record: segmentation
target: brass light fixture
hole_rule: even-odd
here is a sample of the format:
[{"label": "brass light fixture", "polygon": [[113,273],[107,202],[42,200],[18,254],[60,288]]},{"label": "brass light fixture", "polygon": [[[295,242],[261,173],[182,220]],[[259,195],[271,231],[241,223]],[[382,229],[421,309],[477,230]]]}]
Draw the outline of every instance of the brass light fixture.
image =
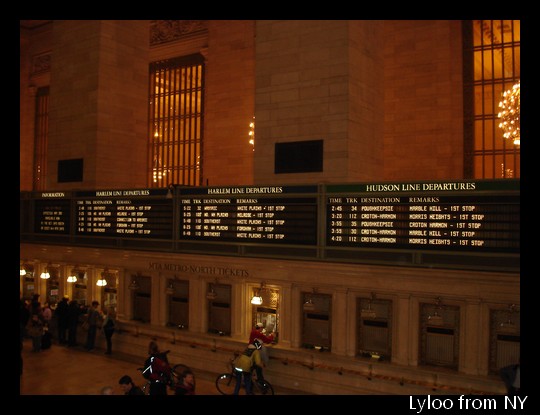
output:
[{"label": "brass light fixture", "polygon": [[262,305],[263,301],[263,297],[262,299],[261,293],[264,289],[265,285],[264,280],[261,284],[259,289],[257,289],[251,300],[251,304],[256,305]]},{"label": "brass light fixture", "polygon": [[171,280],[168,285],[166,289],[165,288],[165,293],[168,295],[173,295],[175,294],[175,290],[173,282]]},{"label": "brass light fixture", "polygon": [[377,317],[376,314],[375,309],[374,311],[371,307],[372,305],[372,301],[375,300],[375,293],[371,292],[371,297],[368,301],[368,305],[367,309],[362,309],[361,312],[361,318],[368,319],[374,319]]},{"label": "brass light fixture", "polygon": [[436,308],[434,313],[429,315],[428,317],[428,321],[430,325],[437,326],[443,326],[444,322],[443,317],[439,314],[438,310],[442,310],[442,302],[440,297],[437,297],[436,302]]},{"label": "brass light fixture", "polygon": [[67,282],[72,283],[73,283],[77,282],[79,274],[81,273],[81,271],[78,267],[78,265],[76,265],[71,271],[70,275],[67,278]]},{"label": "brass light fixture", "polygon": [[41,273],[40,278],[43,279],[49,279],[51,276],[49,271],[51,264],[49,263],[46,267],[44,271]]},{"label": "brass light fixture", "polygon": [[215,300],[217,298],[217,294],[214,289],[212,285],[210,286],[210,290],[207,292],[206,297],[209,300]]},{"label": "brass light fixture", "polygon": [[136,280],[134,278],[131,283],[130,283],[128,287],[130,290],[135,291],[139,289],[140,287]]},{"label": "brass light fixture", "polygon": [[316,310],[316,307],[313,301],[312,296],[316,293],[316,289],[314,288],[313,287],[312,294],[309,294],[307,301],[303,304],[303,310],[307,312],[311,312]]},{"label": "brass light fixture", "polygon": [[106,267],[102,273],[101,272],[101,277],[96,281],[96,285],[102,287],[107,285],[107,277],[110,277],[111,275],[111,274]]}]

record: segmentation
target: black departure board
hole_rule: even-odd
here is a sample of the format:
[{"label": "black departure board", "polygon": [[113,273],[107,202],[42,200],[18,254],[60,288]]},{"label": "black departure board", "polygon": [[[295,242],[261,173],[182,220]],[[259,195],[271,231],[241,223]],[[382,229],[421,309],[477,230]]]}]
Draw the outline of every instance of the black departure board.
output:
[{"label": "black departure board", "polygon": [[514,181],[496,181],[488,182],[460,181],[462,182],[394,183],[328,186],[326,196],[326,246],[428,249],[497,252],[520,252],[520,212],[519,183]]},{"label": "black departure board", "polygon": [[318,208],[316,186],[246,186],[248,187],[192,188],[180,189],[178,205],[180,213],[179,239],[224,242],[259,243],[274,243],[304,245],[317,245],[317,224]]},{"label": "black departure board", "polygon": [[161,239],[173,239],[173,200],[166,197],[166,190],[160,189],[143,189],[141,190],[107,190],[84,192],[75,192],[74,198],[75,224],[75,235],[83,235],[125,237]]},{"label": "black departure board", "polygon": [[34,232],[40,234],[70,234],[70,199],[66,197],[66,193],[62,192],[44,192],[39,194],[40,199],[36,199],[34,207],[35,211],[34,222]]}]

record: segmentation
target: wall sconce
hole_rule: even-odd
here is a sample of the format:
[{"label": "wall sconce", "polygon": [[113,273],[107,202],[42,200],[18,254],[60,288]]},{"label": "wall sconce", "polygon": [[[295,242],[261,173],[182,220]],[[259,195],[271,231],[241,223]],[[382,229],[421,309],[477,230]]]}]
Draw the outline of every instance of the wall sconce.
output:
[{"label": "wall sconce", "polygon": [[444,322],[443,318],[438,312],[442,307],[441,303],[441,298],[437,296],[436,303],[436,309],[434,313],[428,316],[428,322],[430,325],[437,326],[443,326]]},{"label": "wall sconce", "polygon": [[168,295],[174,295],[175,291],[175,290],[174,286],[172,282],[170,282],[165,290],[165,293]]},{"label": "wall sconce", "polygon": [[26,269],[26,264],[22,263],[21,262],[20,269],[20,276],[25,276],[27,272]]},{"label": "wall sconce", "polygon": [[140,287],[136,280],[134,278],[131,283],[130,283],[128,287],[130,290],[135,291],[139,289]]},{"label": "wall sconce", "polygon": [[43,279],[49,279],[51,276],[49,272],[50,264],[48,264],[43,272],[41,273],[40,278]]},{"label": "wall sconce", "polygon": [[362,309],[361,312],[361,318],[368,319],[375,319],[376,317],[376,312],[371,308],[372,302],[375,298],[375,293],[371,292],[371,297],[368,301],[368,308],[366,309]]},{"label": "wall sconce", "polygon": [[[303,310],[307,312],[314,311],[315,311],[316,307],[312,299],[312,294],[310,294],[307,301],[303,304]],[[315,290],[317,289],[313,288],[313,294],[317,291]]]},{"label": "wall sconce", "polygon": [[265,286],[265,282],[261,282],[261,285],[259,289],[257,289],[254,295],[251,300],[251,304],[256,305],[262,305],[263,301],[261,294]]}]

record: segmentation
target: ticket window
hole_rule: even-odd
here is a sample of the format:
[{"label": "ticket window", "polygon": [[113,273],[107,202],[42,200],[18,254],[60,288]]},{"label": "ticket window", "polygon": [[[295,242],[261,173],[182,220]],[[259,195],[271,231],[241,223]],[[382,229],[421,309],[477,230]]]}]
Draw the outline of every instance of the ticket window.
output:
[{"label": "ticket window", "polygon": [[26,300],[30,301],[36,290],[36,285],[34,273],[33,271],[29,271],[27,270],[25,275],[23,276],[22,277],[22,290],[21,294],[23,299]]},{"label": "ticket window", "polygon": [[263,333],[267,335],[274,333],[274,342],[278,342],[278,325],[279,321],[278,314],[279,294],[279,290],[265,288],[263,289],[254,289],[252,295],[252,327],[254,327],[256,323],[263,323]]},{"label": "ticket window", "polygon": [[86,272],[82,271],[83,272],[78,272],[72,275],[76,276],[76,281],[73,282],[72,293],[72,300],[76,300],[79,305],[87,306],[87,276]]},{"label": "ticket window", "polygon": [[166,291],[168,298],[168,318],[167,325],[181,329],[187,329],[189,326],[189,281],[185,280],[180,280],[168,279]]},{"label": "ticket window", "polygon": [[419,363],[422,365],[445,367],[449,369],[457,370],[459,363],[459,307],[444,305],[440,303],[432,304],[422,303],[420,309],[420,358]]},{"label": "ticket window", "polygon": [[208,287],[208,290],[206,295],[208,303],[208,332],[214,334],[225,335],[229,336],[231,332],[231,286],[229,285],[211,283]]},{"label": "ticket window", "polygon": [[151,277],[139,275],[134,275],[132,278],[132,284],[130,288],[133,292],[133,320],[148,323],[151,321]]},{"label": "ticket window", "polygon": [[102,309],[106,311],[111,310],[116,313],[117,303],[117,291],[118,277],[116,272],[104,272],[101,277],[106,281],[106,285],[101,287],[101,299]]},{"label": "ticket window", "polygon": [[520,313],[519,308],[513,304],[506,309],[494,309],[490,310],[490,331],[489,354],[489,370],[490,374],[498,374],[501,368],[511,365],[516,364],[520,362]]},{"label": "ticket window", "polygon": [[391,348],[392,340],[391,336],[392,330],[392,301],[370,298],[357,298],[357,356],[388,360],[388,362],[391,358]]},{"label": "ticket window", "polygon": [[301,341],[302,347],[313,349],[314,348],[322,351],[331,349],[331,316],[332,300],[331,295],[326,294],[306,293],[302,293],[303,303],[301,306],[303,311],[302,318],[302,339]]},{"label": "ticket window", "polygon": [[60,273],[58,268],[50,268],[48,269],[50,277],[46,281],[46,302],[48,302],[51,309],[54,309],[56,305],[60,299],[60,295],[59,284]]}]

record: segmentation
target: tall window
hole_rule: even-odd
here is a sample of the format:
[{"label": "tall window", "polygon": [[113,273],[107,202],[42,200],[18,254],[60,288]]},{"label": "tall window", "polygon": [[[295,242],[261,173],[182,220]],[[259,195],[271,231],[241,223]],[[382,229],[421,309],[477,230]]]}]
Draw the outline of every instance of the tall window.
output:
[{"label": "tall window", "polygon": [[37,89],[36,100],[35,122],[34,137],[35,142],[34,149],[34,158],[33,189],[37,191],[41,190],[45,190],[47,169],[47,149],[48,127],[49,93],[49,87],[42,87]]},{"label": "tall window", "polygon": [[165,187],[172,184],[197,186],[202,184],[202,154],[203,96],[204,76],[203,57],[199,54],[151,63],[150,69],[149,142],[149,187]]},{"label": "tall window", "polygon": [[503,93],[512,89],[520,80],[520,20],[476,20],[465,22],[464,29],[465,54],[464,59],[465,111],[465,178],[520,178],[520,146],[513,143],[513,140],[504,138],[504,130],[498,126],[501,121],[498,116],[500,109],[499,104],[503,97]]}]

